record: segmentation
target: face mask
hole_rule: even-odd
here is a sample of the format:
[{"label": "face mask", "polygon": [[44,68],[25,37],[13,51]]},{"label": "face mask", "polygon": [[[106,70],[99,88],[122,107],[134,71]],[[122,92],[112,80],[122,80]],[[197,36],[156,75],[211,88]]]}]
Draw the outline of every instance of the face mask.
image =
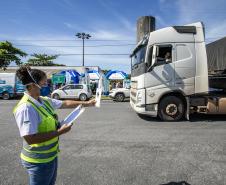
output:
[{"label": "face mask", "polygon": [[45,86],[42,86],[41,90],[40,88],[40,92],[41,96],[48,96],[50,93],[50,89],[46,84]]}]

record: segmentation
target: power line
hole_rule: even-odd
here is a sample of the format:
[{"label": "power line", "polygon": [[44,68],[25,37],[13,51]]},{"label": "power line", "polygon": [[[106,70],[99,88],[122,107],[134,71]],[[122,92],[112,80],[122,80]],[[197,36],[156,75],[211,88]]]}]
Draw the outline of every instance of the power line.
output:
[{"label": "power line", "polygon": [[[101,56],[106,55],[119,55],[117,56],[124,55],[131,55],[127,53],[88,53],[84,55],[90,55],[91,57],[91,55],[95,56],[96,54],[96,56],[101,55]],[[69,53],[67,54],[49,54],[47,55],[51,55],[66,56],[81,55],[82,55],[84,54],[76,53]],[[4,54],[1,56],[5,56],[3,55],[8,56],[13,56],[16,54]],[[33,56],[33,54],[27,54],[27,56]]]},{"label": "power line", "polygon": [[[22,39],[6,39],[4,40],[0,40],[0,42],[9,41],[14,42],[18,42],[22,41],[27,42],[31,41],[34,42],[34,41],[41,42],[48,42],[63,41],[61,42],[66,41],[81,41],[77,39],[72,40],[74,39],[66,39],[68,40],[60,39],[41,39],[43,40],[35,39],[28,39],[30,40]],[[106,40],[102,39],[104,40],[87,40],[87,42],[94,41],[94,42],[97,41],[104,42],[113,41],[120,42],[131,41],[135,43],[135,41],[133,40],[122,40],[118,39]],[[205,39],[217,39],[223,37],[225,37],[226,35],[226,34],[224,35],[220,35],[216,37],[210,37]],[[102,45],[88,46],[85,47],[93,47],[110,46],[114,46],[113,43],[112,45],[106,44],[107,45]],[[22,46],[33,46],[31,43],[31,45],[29,44],[17,44],[15,45]],[[125,45],[136,45],[132,43],[127,43],[129,44],[116,44],[115,46]],[[80,46],[61,46],[64,47],[82,47]],[[62,47],[60,46],[51,46],[53,45],[49,46],[50,47]]]},{"label": "power line", "polygon": [[[99,53],[97,54],[86,54],[84,55],[97,56],[109,56],[107,55],[112,56],[124,56],[128,55],[128,56],[132,54],[124,53]],[[60,56],[64,56],[77,55],[83,55],[81,54],[60,54]]]},{"label": "power line", "polygon": [[[47,42],[51,41],[49,42],[62,41],[82,41],[78,39],[5,39],[8,41],[16,42],[21,41],[29,42],[30,41],[46,42],[49,41]],[[101,42],[105,42],[109,41],[109,42],[113,41],[114,43],[114,41],[118,42],[129,41],[136,41],[134,40],[130,40],[114,39],[98,39],[100,40],[96,39],[92,39],[88,40],[88,42],[93,41]],[[1,40],[1,41],[5,41],[6,40]]]},{"label": "power line", "polygon": [[[56,48],[60,47],[71,48],[80,48],[84,46],[76,45],[40,45],[24,44],[13,44],[14,46],[25,47],[49,47]],[[136,46],[136,44],[128,43],[130,44],[123,44],[101,45],[88,45],[84,47],[89,48],[105,47],[123,47],[132,46]],[[215,37],[207,38],[204,40],[209,41],[216,40],[224,38],[224,36],[220,37]]]},{"label": "power line", "polygon": [[[84,46],[79,46],[71,45],[73,46],[65,45],[35,45],[19,44],[12,44],[16,46],[29,47],[27,46],[32,47],[82,47]],[[133,46],[137,44],[117,44],[115,45],[89,45],[84,47],[112,47],[116,46],[114,47],[123,46]]]}]

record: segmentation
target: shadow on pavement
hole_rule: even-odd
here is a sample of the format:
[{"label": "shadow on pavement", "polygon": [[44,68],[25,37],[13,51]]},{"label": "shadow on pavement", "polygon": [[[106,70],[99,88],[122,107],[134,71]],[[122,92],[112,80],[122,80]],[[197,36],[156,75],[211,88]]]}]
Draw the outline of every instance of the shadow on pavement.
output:
[{"label": "shadow on pavement", "polygon": [[126,103],[130,102],[129,98],[127,101],[127,99],[122,102],[117,102],[116,100],[112,100],[113,102],[118,103]]},{"label": "shadow on pavement", "polygon": [[163,122],[157,117],[152,117],[147,115],[137,114],[140,118],[146,121],[150,121],[159,122]]},{"label": "shadow on pavement", "polygon": [[164,184],[159,184],[162,185],[192,185],[190,184],[185,181],[180,181],[182,182],[171,182]]},{"label": "shadow on pavement", "polygon": [[226,121],[226,115],[213,115],[197,114],[193,114],[191,115],[190,116],[190,122],[194,122],[203,121],[209,122],[222,121]]},{"label": "shadow on pavement", "polygon": [[[182,123],[183,122],[198,122],[203,121],[208,122],[225,121],[226,121],[226,115],[213,115],[197,114],[194,114],[190,115],[190,117],[189,121],[188,121],[185,119],[181,120]],[[160,122],[164,122],[159,119],[161,118],[156,117],[151,117],[146,115],[138,114],[138,116],[142,119],[146,121]],[[180,122],[180,121],[176,121],[179,122]],[[171,120],[170,122],[172,122]]]}]

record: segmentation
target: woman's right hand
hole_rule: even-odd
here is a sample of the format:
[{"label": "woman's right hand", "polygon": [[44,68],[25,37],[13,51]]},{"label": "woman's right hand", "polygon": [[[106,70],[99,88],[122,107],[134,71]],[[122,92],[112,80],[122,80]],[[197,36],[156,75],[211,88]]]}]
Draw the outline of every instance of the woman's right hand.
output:
[{"label": "woman's right hand", "polygon": [[64,134],[70,131],[72,126],[72,124],[68,125],[67,124],[63,124],[57,131],[59,134],[60,135]]}]

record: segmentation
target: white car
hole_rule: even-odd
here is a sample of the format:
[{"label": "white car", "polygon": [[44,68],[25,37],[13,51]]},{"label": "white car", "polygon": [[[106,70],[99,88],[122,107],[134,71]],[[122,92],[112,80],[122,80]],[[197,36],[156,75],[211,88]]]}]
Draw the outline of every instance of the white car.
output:
[{"label": "white car", "polygon": [[112,89],[110,92],[109,97],[110,97],[116,101],[119,102],[123,102],[125,99],[130,98],[130,89],[128,88],[115,88],[117,89]]},{"label": "white car", "polygon": [[51,95],[52,98],[57,99],[78,99],[82,101],[85,101],[92,97],[92,93],[89,86],[85,84],[68,84],[58,89],[53,91]]}]

